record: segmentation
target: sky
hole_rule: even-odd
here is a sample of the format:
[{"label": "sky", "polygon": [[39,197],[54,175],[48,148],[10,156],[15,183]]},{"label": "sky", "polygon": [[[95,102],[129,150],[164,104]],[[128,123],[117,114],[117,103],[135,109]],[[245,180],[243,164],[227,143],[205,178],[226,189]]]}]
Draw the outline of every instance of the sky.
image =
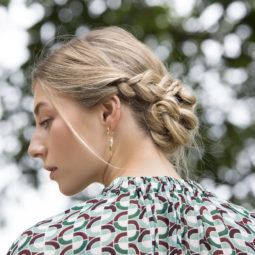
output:
[{"label": "sky", "polygon": [[[37,163],[42,184],[39,190],[35,190],[20,181],[22,177],[16,165],[10,162],[6,162],[2,152],[10,146],[9,150],[13,150],[12,145],[18,147],[10,134],[2,132],[0,136],[0,188],[8,185],[6,200],[1,202],[5,204],[1,213],[7,217],[7,226],[0,230],[0,254],[4,254],[15,239],[22,231],[39,221],[67,209],[73,202],[67,197],[61,194],[56,183],[50,180],[47,172],[42,170],[41,162]],[[243,69],[227,69],[224,78],[231,86],[225,86],[220,79],[219,74],[213,68],[204,74],[202,65],[197,64],[190,69],[190,78],[194,80],[203,81],[204,90],[200,96],[201,100],[206,99],[202,103],[206,106],[208,122],[216,125],[210,130],[212,137],[220,137],[224,135],[224,130],[219,126],[226,116],[235,125],[240,128],[246,128],[254,119],[254,101],[243,101],[235,99],[235,91],[248,77]],[[30,39],[26,30],[44,17],[44,11],[41,5],[37,3],[32,5],[28,8],[23,4],[24,0],[12,0],[9,9],[0,6],[0,76],[5,72],[16,72],[16,80],[22,80],[18,73],[19,68],[29,57],[29,52],[27,48]],[[239,54],[242,38],[234,34],[225,37],[225,41],[222,45],[211,39],[205,40],[201,47],[208,63],[212,67],[218,63],[223,53],[233,56]],[[213,4],[202,14],[198,20],[192,20],[197,23],[197,28],[208,29],[223,15],[221,5]],[[165,0],[147,0],[148,5],[154,5],[165,2],[172,5],[177,16],[188,16],[196,0],[169,1]],[[203,179],[201,184],[224,199],[228,199],[231,195],[230,187],[224,184],[217,188],[211,179]],[[237,195],[242,196],[239,191],[242,190],[243,199],[250,189],[254,192],[255,174],[238,184],[234,191]],[[227,14],[230,19],[240,19],[246,12],[245,7],[238,1],[227,10]],[[0,87],[0,96],[4,98],[9,93],[13,94],[10,105],[20,102],[20,98],[16,90],[3,82]],[[254,163],[254,143],[248,144],[246,150],[240,154],[236,164],[242,169],[247,169],[245,158],[248,152]],[[105,8],[100,0],[94,0],[90,7],[92,12],[100,13]],[[93,185],[84,192],[92,196],[96,194],[97,186]],[[117,8],[120,1],[107,1],[113,8]],[[161,47],[158,51],[162,58],[168,54]],[[32,111],[32,100],[27,98],[28,108]],[[16,121],[17,125],[25,125],[25,116],[21,116],[23,123]],[[3,111],[0,100],[0,120]],[[191,45],[183,45],[189,49]],[[192,54],[188,49],[186,54]],[[228,177],[231,178],[231,170]]]}]

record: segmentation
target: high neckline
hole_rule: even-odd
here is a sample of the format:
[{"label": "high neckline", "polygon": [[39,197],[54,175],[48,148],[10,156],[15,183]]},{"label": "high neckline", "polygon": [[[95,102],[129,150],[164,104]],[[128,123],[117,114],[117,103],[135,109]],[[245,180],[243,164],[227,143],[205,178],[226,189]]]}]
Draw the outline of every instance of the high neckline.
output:
[{"label": "high neckline", "polygon": [[105,194],[111,192],[117,193],[128,192],[138,190],[144,192],[166,192],[171,191],[184,192],[182,191],[194,193],[193,191],[206,192],[203,186],[191,179],[179,179],[169,176],[119,176],[114,179],[110,184],[103,189],[102,193]]}]

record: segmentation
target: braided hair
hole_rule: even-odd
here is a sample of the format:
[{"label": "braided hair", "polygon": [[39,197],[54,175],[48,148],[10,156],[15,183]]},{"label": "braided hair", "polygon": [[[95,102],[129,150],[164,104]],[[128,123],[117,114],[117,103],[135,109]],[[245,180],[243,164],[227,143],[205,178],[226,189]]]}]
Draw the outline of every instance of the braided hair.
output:
[{"label": "braided hair", "polygon": [[199,122],[195,113],[196,99],[188,90],[180,80],[173,78],[164,65],[148,47],[137,39],[130,33],[119,27],[113,26],[95,29],[82,36],[73,38],[65,43],[59,48],[50,52],[42,59],[38,63],[32,73],[32,88],[38,80],[45,86],[50,87],[59,92],[64,93],[78,101],[87,108],[92,108],[112,94],[117,94],[122,102],[130,107],[131,112],[138,124],[139,128],[149,135],[153,141],[165,154],[175,166],[179,174],[184,178],[188,178],[187,160],[186,151],[191,147],[199,150],[196,139],[199,135]]}]

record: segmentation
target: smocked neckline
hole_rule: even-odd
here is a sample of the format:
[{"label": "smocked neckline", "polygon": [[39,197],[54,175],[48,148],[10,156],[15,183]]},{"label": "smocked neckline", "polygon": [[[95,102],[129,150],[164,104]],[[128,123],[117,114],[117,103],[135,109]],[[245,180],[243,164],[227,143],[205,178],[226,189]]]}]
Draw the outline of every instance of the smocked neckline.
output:
[{"label": "smocked neckline", "polygon": [[204,193],[206,191],[203,186],[194,180],[190,179],[185,179],[181,178],[179,179],[169,176],[119,176],[114,179],[110,184],[103,189],[102,193],[107,194],[105,193],[112,192],[117,193],[124,192],[132,190],[138,190],[136,189],[143,190],[148,192],[152,191],[157,192],[167,191],[166,190],[182,192],[183,191],[187,191],[191,192],[198,191]]},{"label": "smocked neckline", "polygon": [[157,181],[155,182],[162,181],[167,181],[181,183],[191,183],[195,182],[191,179],[184,179],[182,178],[178,179],[174,177],[170,176],[119,176],[112,180],[110,184],[105,187],[108,188],[116,186],[117,186],[123,182],[124,181],[132,181],[137,182],[141,181],[150,182]]}]

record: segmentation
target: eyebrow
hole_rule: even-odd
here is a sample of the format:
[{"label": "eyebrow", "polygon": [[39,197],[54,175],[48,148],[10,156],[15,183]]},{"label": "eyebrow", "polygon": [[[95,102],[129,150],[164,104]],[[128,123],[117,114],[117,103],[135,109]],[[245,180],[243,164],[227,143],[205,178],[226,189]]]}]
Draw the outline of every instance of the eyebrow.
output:
[{"label": "eyebrow", "polygon": [[47,106],[47,103],[45,102],[39,102],[35,107],[34,111],[34,115],[37,116],[38,116],[39,112],[41,107]]}]

